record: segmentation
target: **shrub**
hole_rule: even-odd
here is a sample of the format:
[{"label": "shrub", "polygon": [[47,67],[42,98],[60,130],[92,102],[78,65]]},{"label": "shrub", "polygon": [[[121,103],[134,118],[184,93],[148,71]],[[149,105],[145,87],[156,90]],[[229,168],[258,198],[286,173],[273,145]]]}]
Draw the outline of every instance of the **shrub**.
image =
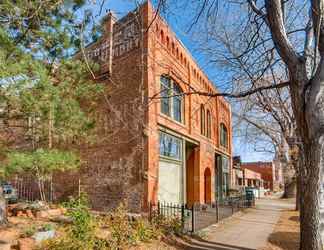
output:
[{"label": "shrub", "polygon": [[95,231],[97,226],[94,218],[89,209],[88,202],[86,197],[83,193],[78,199],[71,198],[69,202],[63,204],[67,209],[67,215],[72,218],[72,224],[64,228],[61,233],[60,237],[46,241],[42,245],[40,249],[51,250],[76,250],[80,249],[87,250],[100,249],[105,249],[105,242],[96,238],[95,235]]},{"label": "shrub", "polygon": [[167,235],[169,234],[182,235],[183,231],[182,228],[182,224],[181,219],[177,216],[168,217],[161,215],[155,215],[152,219],[152,223],[154,226],[154,227],[159,229],[160,231],[161,229],[162,234]]},{"label": "shrub", "polygon": [[85,194],[81,194],[81,195],[78,199],[71,198],[69,202],[65,203],[64,205],[67,209],[67,215],[72,218],[72,225],[69,229],[69,233],[72,238],[79,241],[85,241],[89,242],[93,241],[94,236],[95,232],[95,224],[93,216],[90,212],[87,198]]},{"label": "shrub", "polygon": [[[67,225],[63,230],[60,237],[48,241],[43,244],[40,249],[47,250],[75,250],[79,249],[86,250],[124,249],[127,249],[131,246],[137,245],[141,242],[147,242],[153,239],[156,239],[163,234],[170,234],[168,233],[180,234],[182,230],[180,220],[177,218],[166,219],[160,216],[154,218],[151,224],[145,218],[139,218],[133,219],[128,216],[126,208],[124,204],[122,204],[116,209],[104,217],[94,217],[90,212],[86,198],[83,194],[79,199],[72,199],[64,206],[67,207],[67,214],[71,217],[73,221],[71,225]],[[109,234],[102,234],[100,238],[100,232],[106,232]]]},{"label": "shrub", "polygon": [[32,225],[24,229],[21,235],[21,237],[30,237],[34,235],[37,231],[37,229],[35,225]]}]

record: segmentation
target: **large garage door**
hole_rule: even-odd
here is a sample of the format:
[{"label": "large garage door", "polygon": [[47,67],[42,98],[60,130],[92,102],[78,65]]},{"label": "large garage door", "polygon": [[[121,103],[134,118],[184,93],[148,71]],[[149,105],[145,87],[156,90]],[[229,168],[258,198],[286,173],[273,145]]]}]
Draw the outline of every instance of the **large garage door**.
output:
[{"label": "large garage door", "polygon": [[159,201],[166,202],[170,202],[179,204],[182,203],[182,166],[178,164],[170,162],[160,161],[159,168],[159,193],[158,195]]}]

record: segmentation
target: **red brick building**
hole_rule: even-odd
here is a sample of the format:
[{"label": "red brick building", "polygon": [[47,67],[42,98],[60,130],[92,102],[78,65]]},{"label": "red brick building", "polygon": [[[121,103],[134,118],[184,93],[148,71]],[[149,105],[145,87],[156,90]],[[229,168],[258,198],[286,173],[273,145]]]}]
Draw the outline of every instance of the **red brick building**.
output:
[{"label": "red brick building", "polygon": [[241,168],[251,170],[260,174],[262,179],[264,183],[264,187],[265,189],[269,189],[272,191],[279,191],[282,187],[283,183],[282,176],[282,171],[281,169],[276,167],[272,162],[247,162],[241,164]]},{"label": "red brick building", "polygon": [[94,208],[103,209],[114,207],[124,200],[132,211],[141,211],[147,207],[148,202],[163,201],[177,203],[207,203],[226,195],[231,183],[232,136],[231,119],[231,106],[221,97],[213,98],[191,93],[198,91],[212,94],[217,93],[217,89],[200,68],[191,55],[164,20],[155,14],[150,2],[146,2],[141,7],[118,20],[110,12],[105,19],[105,32],[98,41],[86,47],[83,53],[79,53],[78,57],[85,56],[101,65],[99,71],[95,72],[96,78],[106,86],[106,95],[97,116],[99,137],[94,145],[84,146],[83,153],[86,163],[82,170],[81,180],[82,190],[88,193]]}]

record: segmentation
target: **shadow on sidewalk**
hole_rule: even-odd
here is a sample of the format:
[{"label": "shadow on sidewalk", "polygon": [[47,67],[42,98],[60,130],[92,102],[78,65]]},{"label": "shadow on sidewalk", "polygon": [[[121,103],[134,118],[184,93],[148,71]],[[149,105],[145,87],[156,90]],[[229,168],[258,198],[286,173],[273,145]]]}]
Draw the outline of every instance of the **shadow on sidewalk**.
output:
[{"label": "shadow on sidewalk", "polygon": [[192,236],[192,240],[184,238],[182,238],[181,242],[177,240],[172,241],[168,240],[168,244],[175,246],[180,249],[193,250],[257,250],[255,249],[247,248],[245,247],[237,246],[221,243],[214,242],[203,239],[197,236]]},{"label": "shadow on sidewalk", "polygon": [[294,250],[299,249],[299,233],[297,232],[289,232],[282,231],[278,232],[274,232],[269,236],[268,240],[271,244],[276,246],[283,250]]}]

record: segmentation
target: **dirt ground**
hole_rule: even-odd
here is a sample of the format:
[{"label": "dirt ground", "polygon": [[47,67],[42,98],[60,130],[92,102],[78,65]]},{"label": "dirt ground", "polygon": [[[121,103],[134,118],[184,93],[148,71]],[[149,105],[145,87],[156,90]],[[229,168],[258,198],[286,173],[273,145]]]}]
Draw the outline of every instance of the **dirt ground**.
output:
[{"label": "dirt ground", "polygon": [[279,220],[272,233],[268,239],[268,243],[266,247],[259,250],[294,250],[299,249],[299,231],[300,233],[299,224],[299,213],[295,211],[289,210],[283,212]]}]

